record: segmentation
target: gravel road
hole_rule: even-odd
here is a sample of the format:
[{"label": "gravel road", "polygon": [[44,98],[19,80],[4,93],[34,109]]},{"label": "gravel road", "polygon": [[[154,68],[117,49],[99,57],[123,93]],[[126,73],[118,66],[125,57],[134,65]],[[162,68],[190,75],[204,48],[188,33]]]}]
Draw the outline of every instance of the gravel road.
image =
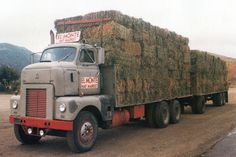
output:
[{"label": "gravel road", "polygon": [[135,157],[139,156],[144,157],[148,156],[173,157],[183,157],[196,156],[206,151],[215,143],[227,135],[236,125],[236,88],[229,90],[229,104],[222,107],[216,107],[209,104],[206,113],[201,115],[193,115],[188,107],[185,114],[183,114],[180,123],[168,127],[164,129],[155,129],[146,127],[143,121],[108,130],[100,130],[96,145],[95,146],[92,151],[81,154],[75,154],[70,151],[64,138],[52,137],[49,136],[42,139],[40,144],[30,146],[22,145],[15,139],[12,125],[8,123],[9,107],[9,103],[10,95],[0,95],[0,156],[11,156],[15,157],[22,156],[26,157],[37,156],[51,156],[64,157],[68,156],[73,157],[73,156],[90,157]]}]

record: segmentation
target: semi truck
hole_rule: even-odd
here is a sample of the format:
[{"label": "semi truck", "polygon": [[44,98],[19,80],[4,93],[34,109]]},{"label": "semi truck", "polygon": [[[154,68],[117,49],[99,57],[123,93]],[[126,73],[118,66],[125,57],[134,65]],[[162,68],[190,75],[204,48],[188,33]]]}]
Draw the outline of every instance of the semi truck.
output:
[{"label": "semi truck", "polygon": [[149,24],[140,19],[133,18],[116,11],[104,11],[55,21],[56,35],[51,30],[51,44],[42,53],[39,63],[28,65],[22,70],[20,95],[12,96],[10,100],[11,113],[9,119],[10,123],[14,124],[14,132],[17,139],[24,144],[33,144],[39,142],[41,138],[47,135],[66,137],[70,149],[75,152],[83,152],[91,150],[95,143],[98,133],[98,128],[106,129],[122,125],[136,120],[145,119],[149,127],[160,128],[166,128],[170,123],[174,124],[179,122],[185,106],[190,105],[194,114],[204,114],[206,107],[205,102],[211,99],[216,106],[223,106],[228,100],[227,70],[223,61],[202,51],[190,51],[187,39],[175,33]]}]

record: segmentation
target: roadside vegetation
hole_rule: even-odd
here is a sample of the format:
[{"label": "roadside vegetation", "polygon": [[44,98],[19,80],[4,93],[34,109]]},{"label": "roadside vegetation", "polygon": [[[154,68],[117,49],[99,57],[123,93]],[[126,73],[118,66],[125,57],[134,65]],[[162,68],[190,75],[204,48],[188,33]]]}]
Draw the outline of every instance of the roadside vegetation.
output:
[{"label": "roadside vegetation", "polygon": [[19,73],[13,68],[9,66],[4,65],[0,67],[0,92],[14,92],[18,90],[19,90],[20,82],[19,77]]}]

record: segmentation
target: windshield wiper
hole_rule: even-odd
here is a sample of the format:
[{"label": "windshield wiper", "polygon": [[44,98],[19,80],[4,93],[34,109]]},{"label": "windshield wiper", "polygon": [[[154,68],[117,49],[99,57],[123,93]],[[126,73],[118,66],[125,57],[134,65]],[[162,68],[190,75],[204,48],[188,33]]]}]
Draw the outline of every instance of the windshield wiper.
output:
[{"label": "windshield wiper", "polygon": [[71,53],[62,58],[63,59],[58,60],[58,62],[65,60],[72,55],[72,51]]},{"label": "windshield wiper", "polygon": [[87,54],[93,63],[95,63],[94,59],[92,58],[90,54],[86,51]]}]

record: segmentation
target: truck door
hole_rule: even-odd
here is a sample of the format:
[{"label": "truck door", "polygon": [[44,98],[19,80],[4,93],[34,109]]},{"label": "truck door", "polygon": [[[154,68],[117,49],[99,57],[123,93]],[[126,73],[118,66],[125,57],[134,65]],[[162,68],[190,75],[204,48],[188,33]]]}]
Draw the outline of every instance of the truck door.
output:
[{"label": "truck door", "polygon": [[83,47],[80,50],[77,60],[79,83],[79,93],[83,93],[85,95],[95,94],[99,94],[100,92],[100,74],[98,65],[96,63],[96,58],[95,60],[97,54],[95,49]]}]

